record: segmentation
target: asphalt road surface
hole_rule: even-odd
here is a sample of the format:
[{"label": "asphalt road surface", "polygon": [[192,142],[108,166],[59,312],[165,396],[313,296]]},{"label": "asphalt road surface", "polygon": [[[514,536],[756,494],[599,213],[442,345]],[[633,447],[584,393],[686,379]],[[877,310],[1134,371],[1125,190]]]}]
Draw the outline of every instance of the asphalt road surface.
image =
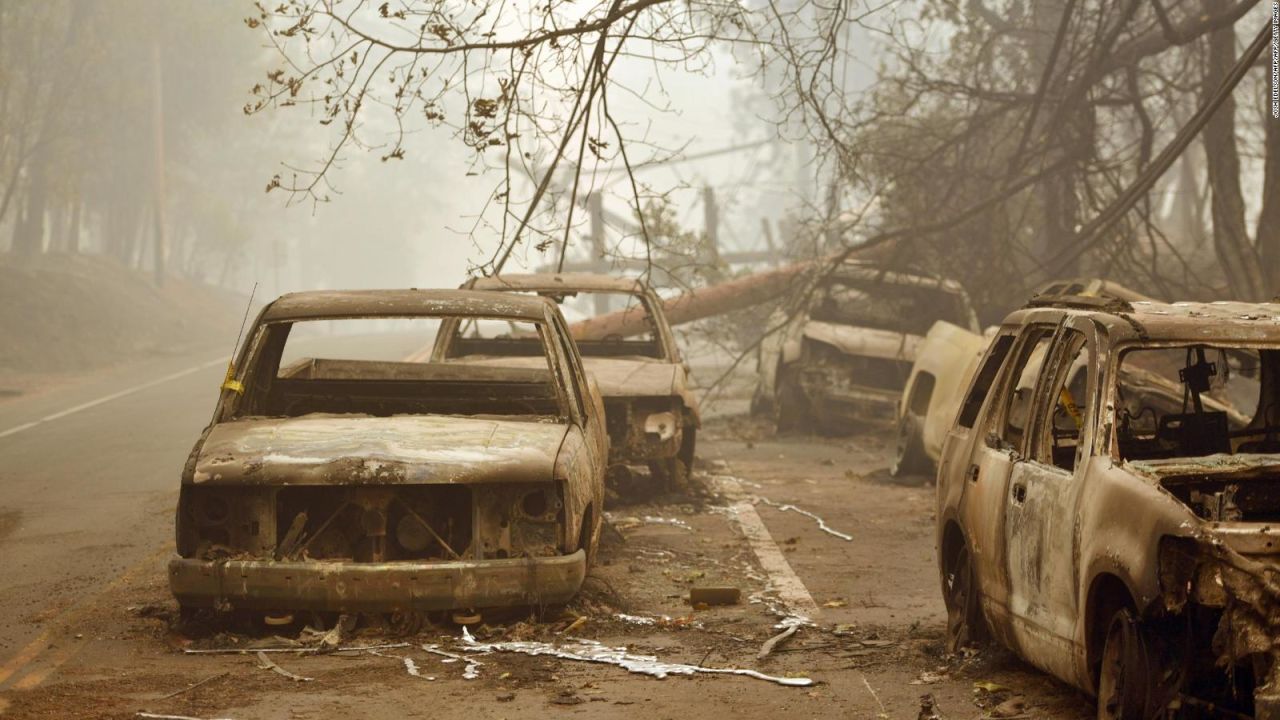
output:
[{"label": "asphalt road surface", "polygon": [[[948,719],[993,717],[997,707],[1023,709],[1024,717],[1072,719],[1092,716],[1088,700],[996,650],[957,659],[942,652],[944,619],[933,555],[932,487],[893,483],[885,473],[890,447],[886,432],[867,431],[852,439],[774,438],[768,429],[741,419],[712,419],[700,435],[697,481],[706,493],[611,507],[613,528],[583,596],[562,619],[490,618],[474,631],[482,641],[564,643],[578,637],[688,666],[750,669],[777,678],[815,680],[804,688],[730,674],[673,675],[665,679],[567,658],[497,652],[480,655],[475,680],[464,677],[465,664],[422,649],[424,642],[451,653],[469,654],[457,626],[431,626],[414,638],[365,636],[348,641],[356,645],[409,643],[375,652],[270,656],[304,682],[262,667],[256,656],[189,653],[279,641],[227,634],[190,639],[171,630],[173,608],[162,569],[172,547],[172,515],[181,467],[192,444],[210,416],[225,365],[216,350],[102,373],[72,385],[0,404],[0,608],[0,714],[7,718],[135,718],[139,712],[237,720],[348,717],[538,717],[560,712],[590,717],[683,717],[729,712],[744,718],[815,717],[916,718],[927,693]],[[740,587],[745,601],[729,607],[692,608],[686,603],[689,587],[710,584]],[[778,633],[778,610],[809,613],[812,621],[760,659],[764,642]],[[361,338],[341,338],[348,349],[412,351],[422,340],[398,337],[377,348]],[[814,513],[847,539],[824,531],[812,517],[778,507],[790,503]],[[406,673],[406,657],[421,674]]]}]

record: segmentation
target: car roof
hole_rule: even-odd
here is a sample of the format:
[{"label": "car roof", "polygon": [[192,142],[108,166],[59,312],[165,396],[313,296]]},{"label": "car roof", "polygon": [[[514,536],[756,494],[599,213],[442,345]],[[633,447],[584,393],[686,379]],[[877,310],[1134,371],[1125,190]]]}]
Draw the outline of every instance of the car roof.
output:
[{"label": "car roof", "polygon": [[268,322],[333,318],[372,317],[456,316],[490,317],[534,321],[543,321],[548,306],[555,306],[549,299],[473,290],[423,289],[338,290],[309,291],[284,294],[263,310],[262,320]]},{"label": "car roof", "polygon": [[1112,301],[1090,307],[1043,305],[1024,308],[1010,315],[1009,321],[1024,322],[1064,315],[1087,316],[1102,325],[1113,339],[1198,341],[1206,343],[1229,342],[1280,341],[1280,304],[1231,301],[1203,302],[1166,302],[1144,301],[1132,302]]},{"label": "car roof", "polygon": [[470,282],[469,287],[479,290],[555,291],[553,290],[633,293],[644,292],[645,286],[639,279],[612,276],[595,273],[531,273],[529,274],[503,274],[489,277],[477,278]]}]

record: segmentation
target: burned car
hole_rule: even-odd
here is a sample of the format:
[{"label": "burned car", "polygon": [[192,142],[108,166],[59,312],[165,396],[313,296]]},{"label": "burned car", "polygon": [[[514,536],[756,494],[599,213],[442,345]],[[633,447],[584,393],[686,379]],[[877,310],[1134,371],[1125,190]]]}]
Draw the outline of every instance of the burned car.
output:
[{"label": "burned car", "polygon": [[[917,347],[917,356],[899,401],[896,430],[896,452],[890,467],[892,475],[932,475],[941,452],[942,444],[959,408],[962,397],[995,328],[990,328],[982,335],[940,319],[931,328]],[[1079,278],[1052,282],[1041,287],[1036,294],[1048,296],[1069,295],[1114,298],[1127,301],[1150,301],[1154,299],[1111,281],[1097,278]]]},{"label": "burned car", "polygon": [[[568,301],[591,302],[584,310],[595,314],[620,313],[628,323],[632,314],[639,318],[647,332],[632,336],[583,337],[576,324],[569,325],[587,371],[599,385],[604,403],[612,466],[647,465],[653,477],[669,490],[685,486],[692,464],[700,419],[698,401],[691,390],[688,373],[664,313],[661,301],[648,285],[638,280],[583,273],[511,275],[472,279],[466,286],[475,289],[541,295],[563,305]],[[492,346],[473,343],[458,324],[441,334],[433,355],[438,361],[509,362],[505,358],[525,352],[517,345]]]},{"label": "burned car", "polygon": [[782,331],[766,337],[761,346],[758,362],[760,378],[751,406],[757,414],[774,413],[779,430],[803,429],[811,424],[829,429],[844,428],[856,422],[891,422],[922,337],[937,319],[977,332],[977,318],[963,290],[955,282],[889,270],[863,262],[847,260],[820,281],[807,311],[793,316]]},{"label": "burned car", "polygon": [[[590,566],[600,531],[607,446],[601,401],[588,380],[565,323],[553,302],[540,298],[455,290],[387,290],[290,293],[269,304],[254,322],[219,398],[212,422],[197,442],[184,469],[176,523],[177,556],[169,562],[170,588],[183,609],[210,608],[256,611],[278,617],[297,610],[407,614],[453,609],[466,611],[505,606],[555,606],[576,594]],[[541,361],[519,367],[479,366],[406,359],[409,350],[426,347],[443,324],[468,322],[483,328],[493,343],[519,342]]]},{"label": "burned car", "polygon": [[1128,302],[1109,298],[1041,297],[1005,319],[982,358],[944,443],[938,474],[937,541],[951,647],[991,638],[1043,670],[1098,697],[1099,718],[1230,717],[1280,718],[1280,348],[1280,306],[1272,304]]}]

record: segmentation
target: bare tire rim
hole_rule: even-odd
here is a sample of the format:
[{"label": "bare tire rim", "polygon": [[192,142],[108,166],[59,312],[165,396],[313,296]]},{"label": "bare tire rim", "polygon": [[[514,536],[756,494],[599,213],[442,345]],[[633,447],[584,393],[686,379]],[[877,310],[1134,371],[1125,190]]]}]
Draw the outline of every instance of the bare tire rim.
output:
[{"label": "bare tire rim", "polygon": [[1101,720],[1144,720],[1147,701],[1147,664],[1140,636],[1137,631],[1136,622],[1127,610],[1121,610],[1114,614],[1108,628],[1099,669],[1097,717]]},{"label": "bare tire rim", "polygon": [[895,476],[902,472],[906,466],[908,449],[910,446],[913,430],[907,421],[907,417],[905,414],[898,422],[896,437],[896,449],[891,472]]},{"label": "bare tire rim", "polygon": [[970,630],[969,626],[971,594],[971,574],[967,547],[960,547],[949,574],[946,579],[947,586],[946,603],[948,615],[947,624],[948,650],[953,653],[958,651],[968,643],[970,638]]}]

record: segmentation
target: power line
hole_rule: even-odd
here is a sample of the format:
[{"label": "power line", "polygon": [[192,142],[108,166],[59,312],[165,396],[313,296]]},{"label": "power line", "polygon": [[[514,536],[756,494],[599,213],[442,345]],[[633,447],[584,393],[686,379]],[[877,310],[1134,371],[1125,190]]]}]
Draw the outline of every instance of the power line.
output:
[{"label": "power line", "polygon": [[1084,226],[1070,244],[1044,264],[1051,277],[1057,275],[1084,253],[1101,242],[1105,233],[1145,196],[1179,156],[1183,153],[1221,105],[1232,93],[1249,69],[1260,56],[1271,40],[1272,30],[1269,17],[1257,37],[1241,56],[1212,96],[1208,98],[1170,143],[1140,174],[1131,185],[1093,220]]}]

